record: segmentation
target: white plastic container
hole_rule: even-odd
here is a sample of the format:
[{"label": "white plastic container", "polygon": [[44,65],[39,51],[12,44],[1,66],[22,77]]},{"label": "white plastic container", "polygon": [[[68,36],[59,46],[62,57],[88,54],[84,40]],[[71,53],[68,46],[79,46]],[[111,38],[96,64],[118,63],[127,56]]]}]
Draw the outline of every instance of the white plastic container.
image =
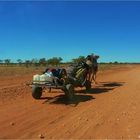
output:
[{"label": "white plastic container", "polygon": [[40,82],[48,82],[46,81],[50,82],[53,82],[53,78],[52,77],[47,75],[48,74],[43,74],[41,75],[40,76]]},{"label": "white plastic container", "polygon": [[40,75],[40,80],[41,82],[45,82],[46,80],[46,76],[47,75],[44,74]]},{"label": "white plastic container", "polygon": [[36,83],[40,82],[40,75],[37,74],[33,76],[33,82]]}]

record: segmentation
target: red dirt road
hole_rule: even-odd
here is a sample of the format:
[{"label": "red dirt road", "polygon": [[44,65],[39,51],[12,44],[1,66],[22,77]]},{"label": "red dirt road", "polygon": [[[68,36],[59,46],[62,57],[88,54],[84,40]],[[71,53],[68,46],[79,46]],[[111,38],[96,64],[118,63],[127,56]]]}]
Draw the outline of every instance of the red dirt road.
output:
[{"label": "red dirt road", "polygon": [[42,100],[34,100],[31,96],[31,89],[25,85],[28,81],[32,79],[31,75],[26,76],[12,77],[1,77],[0,90],[0,139],[20,139],[24,138],[31,139],[38,139],[41,133],[45,139],[95,139],[99,138],[104,139],[127,139],[131,138],[136,139],[140,138],[140,71],[140,66],[129,66],[129,67],[107,71],[100,73],[98,77],[98,85],[94,85],[92,90],[88,93],[84,93],[84,88],[76,89],[76,97],[74,102],[70,104],[66,101],[63,92],[60,90],[54,90],[50,93],[44,92]]}]

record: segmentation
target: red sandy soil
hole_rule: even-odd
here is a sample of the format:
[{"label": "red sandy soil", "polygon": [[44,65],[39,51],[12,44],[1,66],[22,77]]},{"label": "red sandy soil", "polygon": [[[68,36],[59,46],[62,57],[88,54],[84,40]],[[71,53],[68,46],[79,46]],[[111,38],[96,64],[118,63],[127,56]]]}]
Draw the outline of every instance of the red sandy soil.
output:
[{"label": "red sandy soil", "polygon": [[62,91],[53,89],[51,94],[46,90],[43,94],[42,99],[38,100],[33,99],[31,95],[31,88],[25,85],[32,79],[32,75],[26,75],[14,77],[0,77],[1,80],[0,85],[0,139],[39,139],[41,134],[45,139],[131,139],[140,139],[140,66],[129,66],[129,67],[105,71],[98,74],[98,85],[92,85],[92,90],[85,94],[84,88],[80,88],[76,89],[76,95],[75,99],[71,104],[67,101]]}]

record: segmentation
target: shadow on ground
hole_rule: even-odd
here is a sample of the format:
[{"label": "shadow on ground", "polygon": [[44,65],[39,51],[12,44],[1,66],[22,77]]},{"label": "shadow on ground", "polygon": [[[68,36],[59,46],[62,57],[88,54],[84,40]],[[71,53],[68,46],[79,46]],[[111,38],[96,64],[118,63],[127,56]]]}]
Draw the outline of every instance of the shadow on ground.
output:
[{"label": "shadow on ground", "polygon": [[86,95],[89,94],[100,94],[107,93],[111,90],[112,90],[116,88],[124,85],[124,82],[100,82],[96,87],[89,90],[88,91],[84,90],[76,90],[75,92],[76,94],[73,100],[71,101],[68,100],[65,95],[60,95],[53,97],[43,97],[39,100],[46,100],[42,103],[44,104],[46,103],[53,104],[63,104],[67,105],[74,104],[72,105],[76,106],[81,102],[85,102],[90,100],[95,99],[92,95]]},{"label": "shadow on ground", "polygon": [[92,88],[89,90],[88,91],[84,90],[80,90],[76,91],[76,93],[80,93],[91,94],[100,94],[105,93],[109,91],[115,89],[113,88],[104,88],[98,87],[100,88],[96,87],[98,88]]},{"label": "shadow on ground", "polygon": [[100,84],[104,87],[117,87],[122,86],[126,83],[124,82],[100,82]]},{"label": "shadow on ground", "polygon": [[45,102],[44,100],[43,104],[46,103],[53,104],[51,103],[56,104],[63,104],[67,105],[74,104],[72,105],[76,106],[81,102],[85,102],[90,100],[95,99],[95,98],[89,95],[75,95],[73,100],[69,101],[66,97],[65,95],[58,95],[60,96],[50,97],[48,98],[47,96],[46,98],[44,97],[40,99],[45,99]]},{"label": "shadow on ground", "polygon": [[124,82],[100,82],[95,88],[91,88],[91,89],[87,91],[85,90],[77,90],[76,93],[80,93],[95,94],[101,94],[109,92],[111,90],[115,89],[116,88],[124,85]]}]

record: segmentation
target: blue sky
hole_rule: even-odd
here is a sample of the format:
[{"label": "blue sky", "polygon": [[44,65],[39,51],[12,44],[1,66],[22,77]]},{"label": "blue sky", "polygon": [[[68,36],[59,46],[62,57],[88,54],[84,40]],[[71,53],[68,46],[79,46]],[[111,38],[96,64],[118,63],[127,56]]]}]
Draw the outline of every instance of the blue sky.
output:
[{"label": "blue sky", "polygon": [[117,2],[109,1],[76,1],[51,1],[53,2],[47,1],[19,1],[15,2],[5,1],[0,1],[0,59],[4,59],[9,58],[13,60],[17,60],[18,58],[23,59],[41,58],[45,57],[47,59],[53,57],[62,57],[64,61],[68,61],[72,59],[81,55],[85,56],[91,53],[94,53],[100,55],[100,62],[120,61],[121,62],[140,62],[140,1],[134,1],[136,2],[128,1],[115,1]]}]

